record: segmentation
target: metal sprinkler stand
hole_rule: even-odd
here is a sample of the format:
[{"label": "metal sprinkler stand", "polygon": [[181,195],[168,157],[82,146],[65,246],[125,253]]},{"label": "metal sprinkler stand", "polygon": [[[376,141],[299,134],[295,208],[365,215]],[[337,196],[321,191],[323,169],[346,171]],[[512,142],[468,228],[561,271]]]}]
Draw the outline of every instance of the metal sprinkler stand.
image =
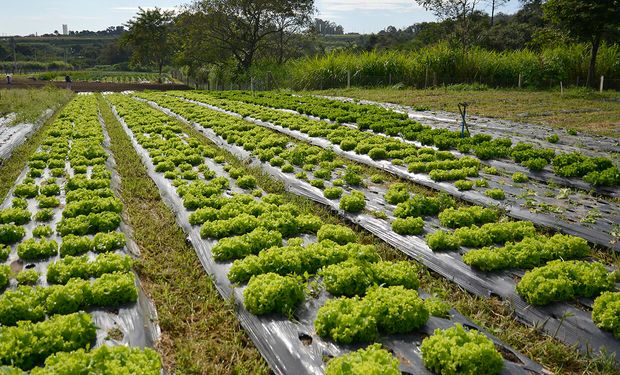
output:
[{"label": "metal sprinkler stand", "polygon": [[466,113],[469,103],[465,102],[461,102],[463,103],[458,103],[459,112],[460,112],[462,120],[461,127],[461,138],[465,138],[465,131],[466,129],[468,134],[469,134],[469,130],[468,126],[466,122]]}]

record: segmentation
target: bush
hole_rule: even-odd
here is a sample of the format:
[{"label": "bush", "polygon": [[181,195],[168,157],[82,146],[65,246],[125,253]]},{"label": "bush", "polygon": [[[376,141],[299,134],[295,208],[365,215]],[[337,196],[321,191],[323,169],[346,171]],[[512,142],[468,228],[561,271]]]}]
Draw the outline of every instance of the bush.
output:
[{"label": "bush", "polygon": [[305,297],[303,284],[297,277],[285,276],[281,276],[274,273],[267,273],[252,277],[243,293],[244,297],[244,304],[247,310],[256,315],[261,315],[269,313],[279,313],[287,315],[291,315],[297,305],[303,301]]},{"label": "bush", "polygon": [[318,230],[317,235],[318,241],[330,240],[342,245],[350,243],[356,242],[356,236],[355,232],[351,229],[345,226],[339,225],[325,224]]},{"label": "bush", "polygon": [[364,349],[360,349],[354,352],[330,360],[327,364],[325,375],[363,375],[367,374],[396,375],[400,375],[399,360],[387,351],[381,348],[381,344],[373,344]]},{"label": "bush", "polygon": [[398,234],[403,235],[417,235],[422,233],[424,229],[424,220],[419,217],[408,217],[406,218],[396,218],[392,223],[392,230]]},{"label": "bush", "polygon": [[449,375],[466,374],[492,375],[500,373],[503,367],[503,359],[501,355],[496,349],[493,342],[483,334],[472,330],[467,331],[458,323],[454,326],[445,330],[436,329],[433,335],[424,339],[420,348],[424,365],[433,372],[437,374]]},{"label": "bush", "polygon": [[365,207],[366,203],[365,201],[365,197],[363,193],[358,191],[352,191],[350,195],[343,196],[340,201],[339,207],[345,211],[351,213],[358,213],[362,211]]},{"label": "bush", "polygon": [[617,339],[620,339],[620,316],[618,313],[620,310],[620,292],[604,292],[598,297],[594,301],[592,313],[592,320],[601,329],[612,332]]}]

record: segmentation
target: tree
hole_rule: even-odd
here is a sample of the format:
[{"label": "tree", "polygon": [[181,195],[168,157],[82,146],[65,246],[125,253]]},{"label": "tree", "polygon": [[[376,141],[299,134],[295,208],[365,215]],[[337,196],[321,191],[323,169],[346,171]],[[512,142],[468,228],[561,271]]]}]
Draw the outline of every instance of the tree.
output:
[{"label": "tree", "polygon": [[466,51],[470,43],[470,18],[474,13],[479,0],[414,0],[426,9],[431,11],[439,18],[443,20],[451,19],[456,21],[456,30],[462,47],[464,52]]},{"label": "tree", "polygon": [[491,4],[491,28],[494,24],[494,22],[495,10],[498,9],[506,4],[509,0],[489,0],[489,1]]},{"label": "tree", "polygon": [[187,11],[194,14],[202,14],[202,18],[205,36],[210,42],[213,48],[225,51],[235,59],[239,70],[246,71],[251,67],[260,49],[270,44],[268,39],[279,33],[283,42],[286,33],[307,22],[314,11],[314,0],[308,0],[202,0],[198,0],[189,6]]},{"label": "tree", "polygon": [[586,85],[595,85],[596,61],[599,47],[604,37],[618,33],[620,26],[620,0],[548,0],[543,6],[545,17],[562,29],[566,31],[572,36],[578,39],[591,44],[591,54]]},{"label": "tree", "polygon": [[129,46],[132,48],[131,62],[135,64],[141,64],[149,66],[157,66],[159,73],[159,79],[161,83],[163,66],[169,62],[174,49],[172,34],[172,29],[174,17],[174,12],[161,10],[160,8],[148,9],[139,8],[138,15],[126,24],[128,31],[121,37],[120,42],[122,47]]}]

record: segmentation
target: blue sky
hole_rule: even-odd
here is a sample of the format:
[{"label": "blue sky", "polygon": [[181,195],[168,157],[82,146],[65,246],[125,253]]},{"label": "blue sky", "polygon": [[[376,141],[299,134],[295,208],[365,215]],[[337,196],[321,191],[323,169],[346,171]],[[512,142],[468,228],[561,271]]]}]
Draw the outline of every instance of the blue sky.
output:
[{"label": "blue sky", "polygon": [[[70,30],[98,30],[124,23],[136,13],[138,6],[171,8],[188,2],[183,0],[0,0],[0,35],[25,35],[33,33],[49,33],[62,30],[62,24],[68,24]],[[412,0],[316,0],[316,5],[319,11],[318,17],[330,20],[343,25],[345,32],[376,32],[390,25],[401,27],[407,26],[417,22],[435,20],[433,14],[424,10]],[[519,8],[519,0],[511,0],[502,10],[509,13]],[[483,8],[486,3],[481,3]]]}]

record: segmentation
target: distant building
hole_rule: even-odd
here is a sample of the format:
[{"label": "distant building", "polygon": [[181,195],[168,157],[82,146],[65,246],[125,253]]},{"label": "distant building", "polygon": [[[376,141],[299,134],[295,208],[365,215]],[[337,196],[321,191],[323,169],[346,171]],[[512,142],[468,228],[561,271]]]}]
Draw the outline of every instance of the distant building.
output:
[{"label": "distant building", "polygon": [[67,35],[69,34],[68,25],[66,24],[64,24],[62,25],[63,35]]}]

